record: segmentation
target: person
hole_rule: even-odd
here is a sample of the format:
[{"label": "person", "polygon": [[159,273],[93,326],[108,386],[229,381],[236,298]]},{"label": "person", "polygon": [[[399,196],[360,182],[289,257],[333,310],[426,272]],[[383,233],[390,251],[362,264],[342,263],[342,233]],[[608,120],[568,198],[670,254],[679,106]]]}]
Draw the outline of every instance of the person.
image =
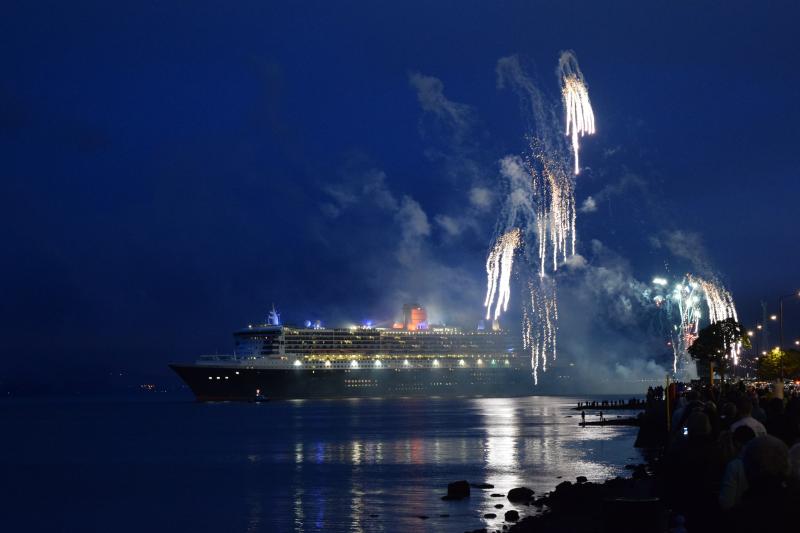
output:
[{"label": "person", "polygon": [[742,425],[735,430],[732,436],[732,441],[734,448],[737,452],[735,457],[729,461],[725,468],[722,479],[718,500],[720,507],[723,511],[728,511],[741,503],[743,496],[748,488],[747,477],[746,477],[742,455],[745,445],[750,441],[755,438],[755,432],[748,426]]},{"label": "person", "polygon": [[604,423],[604,416],[602,411],[600,411],[599,414],[599,416],[601,424]]},{"label": "person", "polygon": [[767,430],[763,424],[751,416],[753,407],[752,401],[748,397],[744,396],[737,401],[737,411],[740,418],[730,426],[731,431],[735,432],[738,427],[745,425],[751,428],[758,438],[767,434]]},{"label": "person", "polygon": [[686,421],[687,437],[674,442],[664,460],[665,486],[669,505],[674,511],[686,515],[689,531],[714,531],[712,527],[715,516],[714,511],[717,507],[717,491],[724,467],[719,447],[712,435],[712,428],[707,414],[701,411],[694,411],[689,414]]},{"label": "person", "polygon": [[800,443],[796,443],[789,449],[790,469],[790,481],[796,486],[800,486]]},{"label": "person", "polygon": [[788,447],[779,439],[769,434],[751,440],[745,448],[742,458],[749,487],[742,499],[741,505],[736,507],[729,531],[738,531],[750,533],[757,531],[784,531],[787,525],[793,523],[797,507],[797,498],[792,489],[786,485],[790,468]]},{"label": "person", "polygon": [[582,425],[585,426],[585,410],[584,412],[582,409],[581,414]]}]

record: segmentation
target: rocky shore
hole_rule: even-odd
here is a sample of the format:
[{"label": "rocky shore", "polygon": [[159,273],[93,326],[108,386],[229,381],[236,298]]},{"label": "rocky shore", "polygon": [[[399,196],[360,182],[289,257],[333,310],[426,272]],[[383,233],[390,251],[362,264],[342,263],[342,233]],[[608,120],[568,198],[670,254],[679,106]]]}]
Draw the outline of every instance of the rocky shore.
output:
[{"label": "rocky shore", "polygon": [[[660,401],[648,402],[646,410],[635,419],[625,419],[624,423],[640,426],[635,446],[648,449],[644,455],[647,463],[627,465],[632,475],[628,478],[619,477],[600,483],[594,483],[579,475],[575,481],[562,481],[553,491],[538,496],[530,488],[518,487],[511,490],[504,496],[511,508],[503,513],[504,523],[501,528],[479,529],[467,533],[497,532],[532,533],[590,533],[606,531],[640,533],[659,532],[667,530],[668,514],[658,494],[658,474],[661,457],[660,448],[665,440],[666,416],[664,403]],[[465,481],[450,483],[445,500],[454,500],[468,497],[470,487],[488,489],[487,485],[471,485]],[[500,513],[485,513],[484,518],[496,518]],[[503,494],[491,494],[503,498]],[[497,505],[498,510],[504,505]]]}]

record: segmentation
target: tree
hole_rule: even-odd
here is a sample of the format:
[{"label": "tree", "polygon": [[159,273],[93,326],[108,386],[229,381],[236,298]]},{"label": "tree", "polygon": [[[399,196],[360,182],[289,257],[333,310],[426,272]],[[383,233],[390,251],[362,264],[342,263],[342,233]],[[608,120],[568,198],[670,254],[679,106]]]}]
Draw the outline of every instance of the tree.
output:
[{"label": "tree", "polygon": [[783,364],[783,374],[785,378],[795,379],[800,376],[800,351],[794,350],[788,350],[782,351],[778,348],[776,348],[766,354],[759,357],[757,372],[759,378],[763,380],[768,380],[779,379],[781,376],[781,361]]},{"label": "tree", "polygon": [[713,363],[723,381],[727,369],[732,362],[730,358],[731,348],[740,343],[745,349],[750,347],[749,338],[743,325],[731,317],[725,320],[716,322],[700,330],[697,338],[688,349],[689,354],[695,359],[707,364]]}]

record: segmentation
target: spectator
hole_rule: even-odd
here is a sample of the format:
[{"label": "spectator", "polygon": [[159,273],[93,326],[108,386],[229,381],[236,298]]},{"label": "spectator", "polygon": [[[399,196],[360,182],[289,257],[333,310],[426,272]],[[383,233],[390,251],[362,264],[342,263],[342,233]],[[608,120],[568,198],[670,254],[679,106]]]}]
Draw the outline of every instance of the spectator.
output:
[{"label": "spectator", "polygon": [[755,438],[755,434],[749,426],[743,425],[736,429],[732,436],[733,447],[737,452],[736,456],[727,465],[723,474],[720,492],[718,500],[721,509],[726,511],[731,509],[740,503],[748,487],[742,455],[745,445],[750,441]]},{"label": "spectator", "polygon": [[731,430],[735,432],[738,427],[745,425],[751,428],[757,437],[763,436],[767,434],[766,429],[763,424],[751,416],[753,408],[753,405],[751,400],[745,396],[742,396],[737,403],[737,410],[739,415],[739,419],[731,425]]}]

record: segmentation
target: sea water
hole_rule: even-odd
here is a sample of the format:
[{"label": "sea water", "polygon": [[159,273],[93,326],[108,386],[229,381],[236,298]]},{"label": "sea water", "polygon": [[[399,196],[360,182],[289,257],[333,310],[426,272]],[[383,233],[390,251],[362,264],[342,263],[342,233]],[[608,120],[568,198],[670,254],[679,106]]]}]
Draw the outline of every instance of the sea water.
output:
[{"label": "sea water", "polygon": [[[491,493],[505,494],[512,488],[525,485],[540,494],[553,489],[557,483],[583,475],[593,482],[625,474],[625,464],[642,461],[633,446],[637,428],[621,426],[579,427],[580,413],[571,409],[581,398],[544,396],[509,399],[439,399],[288,401],[260,403],[198,403],[187,397],[152,397],[147,400],[115,400],[13,399],[0,401],[1,531],[92,532],[251,532],[330,531],[334,532],[463,531],[482,527],[501,529],[505,510],[518,509],[523,516],[535,512],[535,507],[519,506]],[[462,479],[495,485],[491,490],[472,489],[471,498],[454,502],[441,500],[449,482]],[[606,418],[632,413],[606,412]],[[484,518],[485,513],[495,513],[498,518]],[[587,411],[587,421],[598,417]]]}]

